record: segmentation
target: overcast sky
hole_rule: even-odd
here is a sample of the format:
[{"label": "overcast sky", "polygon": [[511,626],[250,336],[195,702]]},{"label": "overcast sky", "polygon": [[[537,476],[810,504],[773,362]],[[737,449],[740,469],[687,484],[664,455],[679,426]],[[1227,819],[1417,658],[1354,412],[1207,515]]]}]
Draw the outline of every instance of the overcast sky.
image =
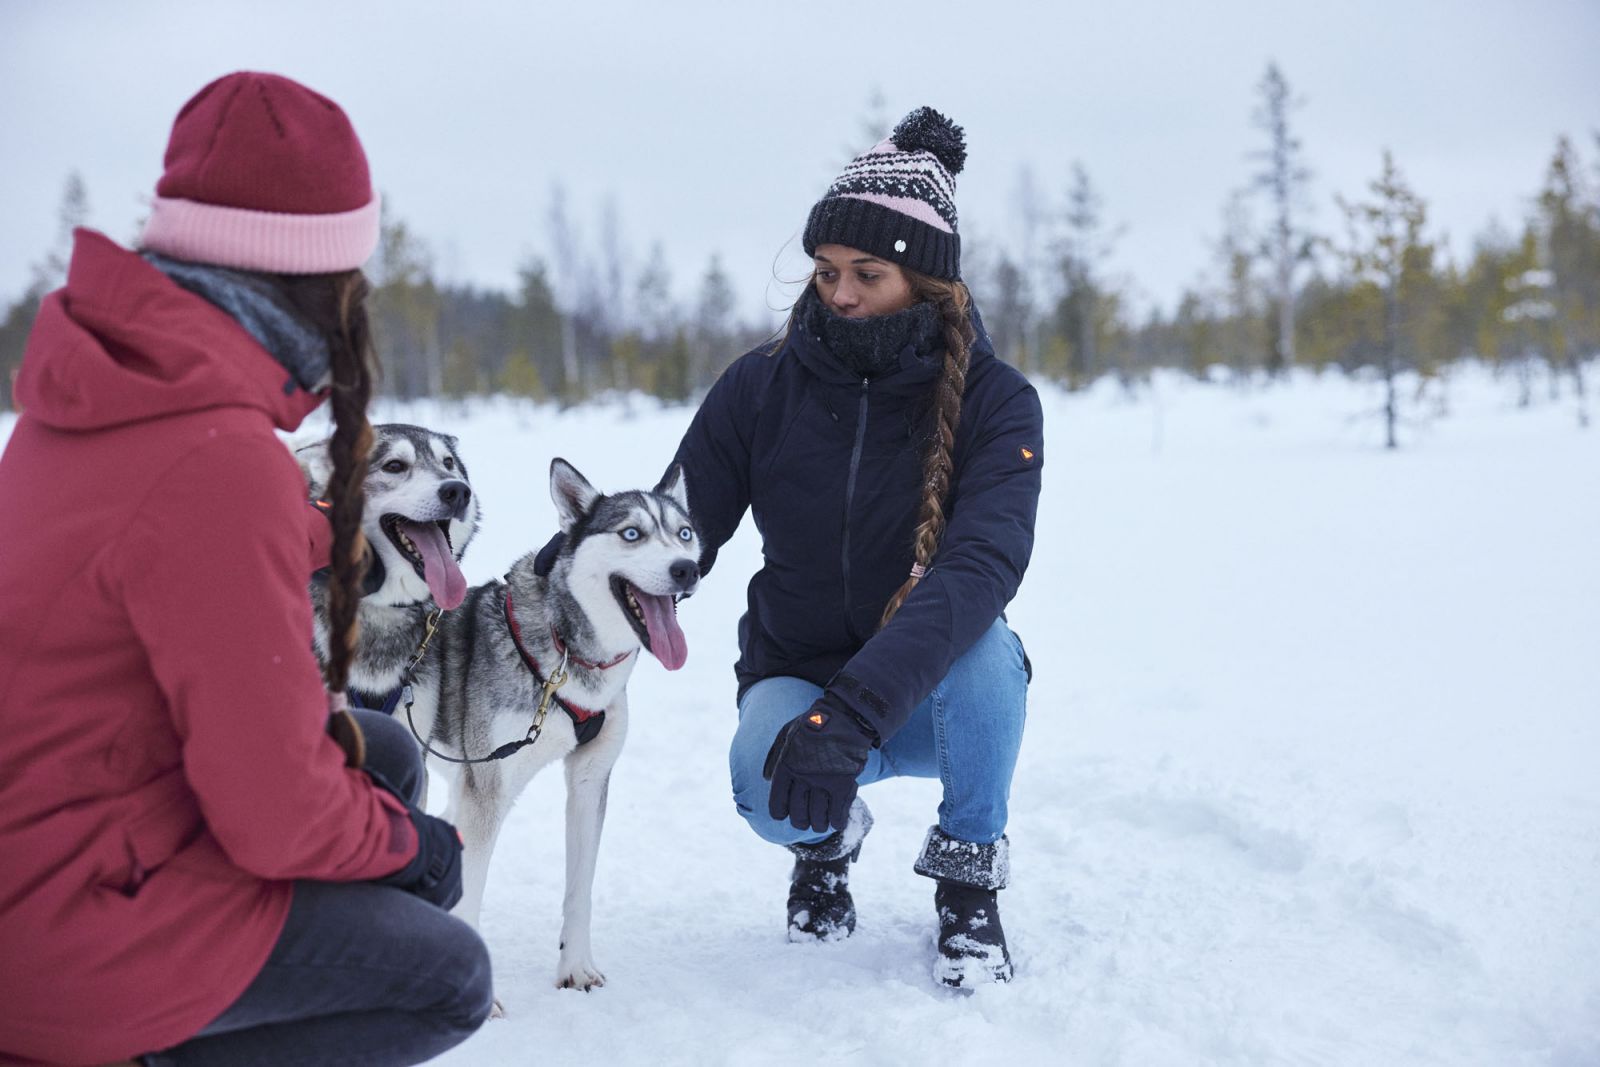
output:
[{"label": "overcast sky", "polygon": [[794,276],[805,214],[844,162],[876,88],[891,121],[925,103],[966,127],[970,161],[957,183],[962,232],[969,250],[1020,252],[1015,190],[1024,167],[1054,205],[1062,199],[1074,160],[1084,164],[1119,235],[1109,265],[1141,302],[1165,305],[1209,268],[1228,193],[1247,184],[1263,136],[1250,122],[1266,64],[1276,60],[1304,105],[1294,116],[1312,178],[1313,224],[1338,230],[1334,193],[1360,198],[1388,147],[1458,255],[1491,221],[1519,226],[1560,133],[1570,134],[1592,168],[1600,122],[1600,0],[1373,0],[1177,3],[834,2],[448,3],[0,0],[0,304],[18,294],[53,242],[62,184],[74,169],[87,181],[92,225],[127,243],[155,185],[172,116],[203,83],[234,69],[270,70],[296,78],[339,101],[353,118],[388,204],[433,247],[444,279],[509,289],[519,262],[548,252],[545,222],[553,184],[560,182],[585,240],[595,243],[608,196],[621,216],[624,250],[636,270],[661,241],[680,297],[692,294],[712,254],[721,255],[748,318],[789,298],[773,274]]}]

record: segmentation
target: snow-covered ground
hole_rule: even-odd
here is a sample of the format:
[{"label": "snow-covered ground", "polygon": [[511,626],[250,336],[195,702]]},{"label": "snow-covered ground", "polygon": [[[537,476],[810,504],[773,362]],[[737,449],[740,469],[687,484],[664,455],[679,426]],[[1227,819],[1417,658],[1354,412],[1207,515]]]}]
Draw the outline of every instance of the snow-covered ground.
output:
[{"label": "snow-covered ground", "polygon": [[[1451,410],[1392,454],[1379,448],[1375,389],[1334,377],[1248,392],[1168,378],[1133,402],[1111,386],[1072,396],[1046,389],[1047,461],[1034,564],[1010,614],[1036,665],[1028,729],[1012,795],[1013,886],[1000,899],[1018,970],[1015,983],[962,996],[931,983],[932,885],[909,869],[939,799],[935,782],[898,780],[864,791],[879,821],[853,877],[861,927],[842,945],[787,945],[782,914],[789,855],[758,840],[733,812],[724,755],[734,724],[735,623],[760,550],[748,523],[681,615],[691,658],[677,674],[646,658],[634,675],[632,733],[614,778],[596,888],[595,947],[609,984],[588,995],[553,988],[562,887],[562,782],[557,772],[535,780],[509,822],[491,873],[483,922],[507,1014],[440,1062],[450,1064],[1070,1063],[1075,1064],[1600,1064],[1600,605],[1600,428],[1578,431],[1568,403],[1516,410],[1511,386],[1468,368],[1450,383]],[[669,457],[690,412],[639,401],[561,412],[500,402],[387,409],[382,416],[422,420],[458,434],[487,517],[465,567],[474,582],[493,577],[555,529],[546,470],[562,454],[605,490],[649,484]]]}]

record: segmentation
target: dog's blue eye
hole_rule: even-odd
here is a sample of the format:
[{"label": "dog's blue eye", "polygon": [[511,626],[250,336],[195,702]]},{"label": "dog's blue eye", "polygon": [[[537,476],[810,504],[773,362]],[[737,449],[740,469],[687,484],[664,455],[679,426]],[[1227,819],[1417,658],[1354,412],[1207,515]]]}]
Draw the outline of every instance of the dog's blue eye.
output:
[{"label": "dog's blue eye", "polygon": [[682,541],[687,542],[692,540],[694,536],[693,530],[687,526],[680,529],[678,535]]},{"label": "dog's blue eye", "polygon": [[633,542],[639,540],[642,535],[641,531],[636,527],[630,526],[620,531],[620,534],[625,541]]}]

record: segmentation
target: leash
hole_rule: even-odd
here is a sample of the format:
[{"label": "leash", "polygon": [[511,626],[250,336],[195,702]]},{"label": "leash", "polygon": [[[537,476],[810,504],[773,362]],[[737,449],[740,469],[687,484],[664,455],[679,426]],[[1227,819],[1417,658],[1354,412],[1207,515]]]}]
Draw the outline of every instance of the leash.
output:
[{"label": "leash", "polygon": [[[597,737],[604,724],[605,709],[595,710],[578,707],[554,695],[552,690],[550,695],[572,721],[578,746],[585,744]],[[503,601],[503,614],[515,646],[524,664],[538,683],[547,686],[537,662],[524,643],[520,626],[515,616],[510,585],[507,584]],[[571,656],[552,626],[551,634],[556,649],[560,651],[562,659],[558,672],[565,679],[567,662],[575,662],[590,669],[606,669],[626,661],[636,650],[631,650],[604,664],[594,663]]]},{"label": "leash", "polygon": [[[536,662],[524,646],[511,604],[511,592],[508,584],[503,605],[505,617],[519,655],[542,689],[529,729],[523,738],[502,745],[483,757],[457,757],[441,752],[429,745],[416,728],[412,712],[414,702],[413,683],[415,670],[425,656],[428,645],[437,629],[442,612],[437,609],[427,617],[424,637],[403,672],[400,693],[408,725],[415,739],[426,754],[454,764],[480,764],[504,759],[537,742],[541,735],[546,716],[552,703],[559,705],[572,719],[581,745],[597,735],[604,719],[604,712],[577,708],[560,699],[555,692],[569,681],[567,667],[570,656],[565,646],[557,642],[562,652],[561,662],[548,678],[544,677]],[[630,652],[605,667],[621,662]]]}]

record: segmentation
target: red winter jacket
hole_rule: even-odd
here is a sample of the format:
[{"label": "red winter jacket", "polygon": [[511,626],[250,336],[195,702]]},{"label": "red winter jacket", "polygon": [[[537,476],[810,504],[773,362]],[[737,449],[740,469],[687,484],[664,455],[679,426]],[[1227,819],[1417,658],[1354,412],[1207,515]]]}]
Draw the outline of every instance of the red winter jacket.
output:
[{"label": "red winter jacket", "polygon": [[79,230],[66,287],[45,298],[17,380],[20,418],[0,460],[0,496],[7,519],[0,537],[0,1059],[79,1063],[121,1058],[169,1046],[191,1036],[239,997],[268,957],[289,910],[294,879],[363,880],[390,874],[415,856],[417,838],[401,804],[343,764],[342,752],[325,734],[327,703],[312,645],[308,576],[328,553],[327,522],[308,506],[298,468],[273,428],[293,430],[322,400],[288,383],[286,372],[230,317],[99,234]]}]

